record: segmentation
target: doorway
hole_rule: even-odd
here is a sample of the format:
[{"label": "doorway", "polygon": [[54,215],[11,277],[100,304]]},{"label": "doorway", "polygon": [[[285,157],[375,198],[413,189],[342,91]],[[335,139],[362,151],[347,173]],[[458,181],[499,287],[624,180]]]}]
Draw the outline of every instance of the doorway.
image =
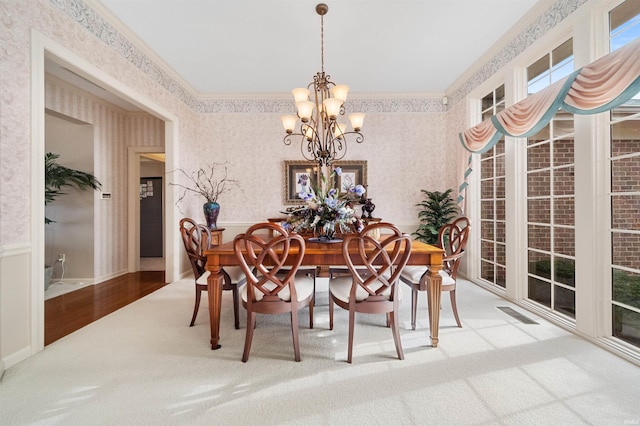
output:
[{"label": "doorway", "polygon": [[159,258],[163,257],[163,249],[162,244],[163,240],[162,199],[162,186],[163,178],[159,176],[153,177],[145,177],[140,178],[140,258]]},{"label": "doorway", "polygon": [[[45,148],[44,139],[45,104],[44,100],[45,58],[51,59],[82,78],[99,85],[106,92],[126,100],[152,115],[164,121],[164,144],[167,154],[167,168],[173,169],[177,160],[178,117],[172,112],[142,96],[113,77],[106,74],[74,53],[37,31],[33,31],[31,42],[32,57],[31,78],[32,135],[31,146],[31,196],[32,204],[30,245],[33,249],[25,254],[30,270],[30,309],[22,309],[28,317],[30,349],[29,355],[44,349],[44,291],[42,266],[45,262],[44,201],[44,160]],[[173,228],[170,224],[176,221],[174,209],[168,208],[165,211],[164,253],[166,282],[171,282],[179,279],[180,259],[173,253],[179,253],[179,236],[167,232],[167,228]],[[137,204],[139,199],[138,188],[140,175],[137,174],[135,181],[127,180],[135,189],[131,191],[128,197],[130,209],[127,214],[127,223],[129,239],[126,250],[129,261],[128,271],[136,271],[129,266],[138,258],[139,252],[129,250],[138,238],[137,230],[139,223]],[[173,193],[165,192],[164,203],[169,206],[173,206]],[[132,170],[130,161],[128,170]]]},{"label": "doorway", "polygon": [[141,271],[164,271],[164,178],[165,172],[164,153],[148,153],[140,155],[140,216],[139,222],[140,226],[139,236],[140,244],[139,254]]}]

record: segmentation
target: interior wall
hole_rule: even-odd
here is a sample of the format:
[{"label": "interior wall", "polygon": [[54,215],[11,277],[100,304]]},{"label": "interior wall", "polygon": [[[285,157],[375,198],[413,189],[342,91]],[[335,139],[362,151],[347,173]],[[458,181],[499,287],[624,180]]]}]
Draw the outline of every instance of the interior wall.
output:
[{"label": "interior wall", "polygon": [[[127,198],[128,187],[127,172],[128,146],[147,147],[157,147],[159,151],[164,151],[164,121],[143,112],[130,112],[95,97],[55,77],[48,75],[45,81],[45,104],[48,109],[91,124],[94,128],[95,148],[95,175],[102,184],[102,192],[109,192],[112,198],[103,200],[96,197],[95,222],[96,242],[93,281],[100,282],[127,272],[128,264],[127,237],[128,233],[127,222],[128,203]],[[57,256],[57,252],[52,255]]]},{"label": "interior wall", "polygon": [[161,177],[165,180],[165,166],[163,162],[151,160],[142,160],[140,163],[140,173],[141,177]]},{"label": "interior wall", "polygon": [[[418,222],[418,208],[414,206],[422,199],[421,189],[440,190],[456,186],[456,171],[449,157],[449,147],[443,142],[446,138],[446,114],[439,112],[427,113],[372,113],[367,115],[363,129],[365,140],[362,144],[349,143],[345,160],[367,160],[368,182],[367,195],[377,205],[373,215],[414,231]],[[278,115],[269,113],[228,113],[224,114],[202,114],[198,128],[198,137],[189,147],[181,152],[181,163],[188,173],[211,162],[228,163],[228,178],[239,180],[240,187],[222,195],[219,201],[221,205],[219,223],[226,226],[239,222],[255,222],[279,216],[287,205],[284,201],[284,160],[303,160],[299,143],[295,142],[288,146],[282,142],[284,134]],[[201,218],[203,198],[190,195],[180,206],[186,216]],[[168,173],[169,181],[185,182],[175,173]],[[212,150],[212,141],[221,143],[216,150]]]},{"label": "interior wall", "polygon": [[98,99],[48,74],[45,80],[45,107],[53,111],[90,124],[94,127],[94,151],[95,160],[94,175],[102,184],[102,191],[111,193],[111,200],[99,200],[95,213],[96,246],[94,255],[97,260],[94,271],[94,279],[98,282],[126,272],[126,207],[126,172],[126,159],[125,130],[126,111]]},{"label": "interior wall", "polygon": [[[100,193],[92,190],[80,191],[74,188],[65,188],[65,193],[48,205],[45,211],[46,216],[55,222],[45,226],[45,265],[54,266],[53,280],[62,278],[62,264],[56,261],[59,254],[65,254],[64,280],[91,282],[94,277],[94,202]],[[45,151],[60,155],[57,162],[63,166],[93,174],[94,172],[93,126],[47,113],[45,117]]]}]

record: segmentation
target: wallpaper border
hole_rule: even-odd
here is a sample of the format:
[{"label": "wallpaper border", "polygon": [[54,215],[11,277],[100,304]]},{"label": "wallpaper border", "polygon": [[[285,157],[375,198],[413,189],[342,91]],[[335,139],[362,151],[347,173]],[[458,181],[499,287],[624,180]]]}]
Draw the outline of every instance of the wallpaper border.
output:
[{"label": "wallpaper border", "polygon": [[[136,46],[83,0],[49,0],[51,4],[89,31],[156,82],[195,111],[199,113],[243,113],[262,112],[285,113],[293,110],[293,102],[282,99],[201,99],[193,95],[175,79]],[[424,112],[444,112],[461,100],[473,90],[579,8],[589,0],[558,0],[506,46],[451,94],[448,105],[443,105],[441,98],[373,99],[365,99],[350,102],[350,107],[362,112],[399,113]]]}]

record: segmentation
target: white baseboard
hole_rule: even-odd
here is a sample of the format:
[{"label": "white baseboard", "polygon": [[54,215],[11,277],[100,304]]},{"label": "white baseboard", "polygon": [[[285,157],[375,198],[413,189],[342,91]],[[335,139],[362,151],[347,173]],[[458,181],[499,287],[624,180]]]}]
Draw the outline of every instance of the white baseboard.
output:
[{"label": "white baseboard", "polygon": [[[119,271],[109,274],[104,275],[97,277],[95,277],[92,281],[93,284],[103,282],[129,273],[128,268],[127,270],[126,268]],[[84,282],[88,282],[90,281],[86,281]]]},{"label": "white baseboard", "polygon": [[18,351],[8,355],[0,361],[3,365],[3,370],[8,369],[22,361],[30,357],[34,353],[30,347],[26,347]]}]

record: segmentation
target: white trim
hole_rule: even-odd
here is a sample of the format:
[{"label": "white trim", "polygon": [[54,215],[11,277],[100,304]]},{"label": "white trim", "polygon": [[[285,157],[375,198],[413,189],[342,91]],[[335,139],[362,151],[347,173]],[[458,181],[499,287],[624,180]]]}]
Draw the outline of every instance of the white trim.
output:
[{"label": "white trim", "polygon": [[[178,254],[182,244],[181,239],[177,230],[178,222],[178,209],[175,203],[176,199],[176,188],[169,189],[169,184],[168,179],[164,179],[165,205],[165,281],[169,283],[179,279],[180,269],[180,258]],[[179,123],[175,120],[165,122],[165,171],[175,170],[179,163]]]},{"label": "white trim", "polygon": [[[466,273],[470,276],[479,279],[481,275],[480,259],[481,257],[481,215],[480,164],[480,155],[472,155],[470,165],[472,170],[471,174],[467,180],[468,185],[466,191],[466,213],[469,218],[472,225],[472,231],[476,236],[469,239],[466,263],[467,267]],[[481,96],[467,99],[467,122],[472,126],[479,123],[481,118],[480,110],[482,105]]]},{"label": "white trim", "polygon": [[25,347],[9,355],[1,360],[4,365],[4,369],[8,369],[30,357],[33,353],[32,348],[28,347]]},{"label": "white trim", "polygon": [[[164,147],[128,147],[128,202],[129,208],[127,213],[128,221],[128,272],[135,272],[140,270],[140,201],[139,197],[140,173],[140,158],[142,153],[152,153],[165,152]],[[167,207],[167,194],[164,194],[164,211]],[[163,221],[163,228],[165,235],[167,239],[166,227]],[[169,261],[165,253],[165,262]],[[165,175],[166,173],[166,162],[165,164]],[[166,187],[162,189],[166,192]],[[163,182],[167,180],[163,178]],[[166,238],[164,240],[166,245]]]},{"label": "white trim", "polygon": [[44,288],[42,271],[45,264],[45,227],[44,171],[45,141],[44,124],[45,120],[44,53],[48,43],[46,38],[36,30],[32,29],[31,34],[31,155],[31,248],[31,310],[32,314],[31,323],[31,355],[44,349]]},{"label": "white trim", "polygon": [[[20,244],[13,244],[4,246],[0,246],[0,259],[8,259],[6,258],[29,256],[31,253],[31,245],[27,243],[22,243]],[[0,357],[0,381],[3,374],[6,369],[29,357],[32,353],[31,346],[28,347],[13,353],[4,358]],[[0,331],[0,356],[2,353],[2,334]],[[2,310],[0,305],[0,312]],[[40,274],[41,277],[44,274]],[[2,285],[0,282],[0,288]]]},{"label": "white trim", "polygon": [[29,254],[31,251],[31,245],[28,243],[23,243],[19,244],[13,244],[4,246],[0,246],[0,258],[2,258],[22,255],[23,254]]}]

